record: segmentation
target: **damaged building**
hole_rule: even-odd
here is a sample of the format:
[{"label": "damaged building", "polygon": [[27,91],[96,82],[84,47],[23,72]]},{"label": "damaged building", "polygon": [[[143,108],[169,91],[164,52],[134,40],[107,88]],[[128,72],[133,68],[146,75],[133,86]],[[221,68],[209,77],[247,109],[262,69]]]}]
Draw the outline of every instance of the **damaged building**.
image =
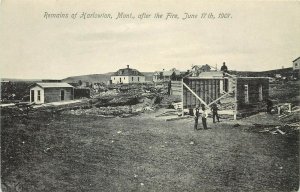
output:
[{"label": "damaged building", "polygon": [[198,105],[204,104],[209,109],[214,102],[219,106],[220,114],[226,114],[233,115],[235,119],[236,116],[261,110],[265,104],[265,102],[269,97],[269,79],[264,77],[240,77],[221,72],[222,71],[206,71],[208,72],[203,72],[196,76],[191,74],[183,78],[182,82],[172,82],[172,94],[181,96],[183,105],[183,110],[195,108]]}]

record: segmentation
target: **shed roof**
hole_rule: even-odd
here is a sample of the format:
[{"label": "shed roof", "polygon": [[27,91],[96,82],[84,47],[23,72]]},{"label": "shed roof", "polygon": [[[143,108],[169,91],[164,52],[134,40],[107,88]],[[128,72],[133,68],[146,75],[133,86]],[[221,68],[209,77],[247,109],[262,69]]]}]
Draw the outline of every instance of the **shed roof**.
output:
[{"label": "shed roof", "polygon": [[44,88],[72,88],[74,87],[70,85],[70,84],[62,82],[57,82],[59,83],[36,83],[29,86],[31,87],[38,86]]}]

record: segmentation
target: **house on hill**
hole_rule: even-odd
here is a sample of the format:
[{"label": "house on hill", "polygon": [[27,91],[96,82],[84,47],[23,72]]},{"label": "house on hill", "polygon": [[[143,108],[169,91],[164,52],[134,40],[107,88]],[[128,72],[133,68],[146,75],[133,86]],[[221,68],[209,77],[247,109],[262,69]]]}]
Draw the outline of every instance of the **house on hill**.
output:
[{"label": "house on hill", "polygon": [[293,61],[293,78],[298,79],[300,76],[300,57],[299,57]]},{"label": "house on hill", "polygon": [[166,81],[170,81],[170,80],[174,81],[175,80],[179,80],[181,79],[181,75],[184,73],[180,71],[175,68],[172,69],[167,71],[166,72],[163,68],[163,71],[156,71],[153,75],[153,82]]},{"label": "house on hill", "polygon": [[39,104],[54,102],[72,100],[74,99],[74,87],[67,83],[61,83],[63,82],[57,83],[45,83],[41,82],[43,83],[35,83],[29,86],[30,90],[30,103],[34,103]]},{"label": "house on hill", "polygon": [[211,69],[211,67],[207,64],[203,65],[196,65],[192,66],[192,71],[193,75],[191,76],[198,76],[200,73],[205,72],[209,72]]},{"label": "house on hill", "polygon": [[114,84],[120,84],[137,83],[144,83],[145,81],[145,77],[142,73],[135,69],[129,68],[129,65],[127,65],[127,68],[120,69],[111,76],[111,82]]},{"label": "house on hill", "polygon": [[299,70],[300,68],[300,57],[296,58],[298,59],[293,60],[293,70]]}]

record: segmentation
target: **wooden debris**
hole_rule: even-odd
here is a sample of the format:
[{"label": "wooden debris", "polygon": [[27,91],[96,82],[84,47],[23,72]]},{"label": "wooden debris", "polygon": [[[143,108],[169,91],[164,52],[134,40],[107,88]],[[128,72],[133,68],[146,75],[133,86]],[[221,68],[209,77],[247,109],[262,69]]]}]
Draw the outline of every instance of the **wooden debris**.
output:
[{"label": "wooden debris", "polygon": [[166,121],[171,121],[185,119],[192,117],[190,116],[183,116],[181,117],[177,117],[166,119]]},{"label": "wooden debris", "polygon": [[283,135],[286,134],[278,128],[277,127],[276,131]]},{"label": "wooden debris", "polygon": [[259,133],[269,132],[271,130],[266,129],[258,132],[261,132]]},{"label": "wooden debris", "polygon": [[177,115],[177,111],[171,110],[173,111],[168,111],[161,114],[154,116],[156,117],[169,116],[173,115]]}]

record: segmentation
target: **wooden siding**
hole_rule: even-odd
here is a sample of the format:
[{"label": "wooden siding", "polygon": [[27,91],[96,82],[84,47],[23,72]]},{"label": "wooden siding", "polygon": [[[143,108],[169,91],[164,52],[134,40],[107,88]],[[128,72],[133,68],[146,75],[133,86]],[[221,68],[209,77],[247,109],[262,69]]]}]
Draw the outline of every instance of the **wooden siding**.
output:
[{"label": "wooden siding", "polygon": [[175,95],[182,96],[182,82],[180,81],[171,81],[171,95]]},{"label": "wooden siding", "polygon": [[62,101],[61,100],[61,90],[64,90],[65,92],[64,101],[71,100],[73,100],[73,88],[46,88],[44,89],[45,103],[54,102]]},{"label": "wooden siding", "polygon": [[[208,104],[221,96],[220,89],[220,79],[190,79],[186,78],[185,80],[184,78],[184,83],[198,95],[204,102]],[[194,108],[201,103],[200,102],[185,86],[183,89],[183,104],[184,108]]]}]

